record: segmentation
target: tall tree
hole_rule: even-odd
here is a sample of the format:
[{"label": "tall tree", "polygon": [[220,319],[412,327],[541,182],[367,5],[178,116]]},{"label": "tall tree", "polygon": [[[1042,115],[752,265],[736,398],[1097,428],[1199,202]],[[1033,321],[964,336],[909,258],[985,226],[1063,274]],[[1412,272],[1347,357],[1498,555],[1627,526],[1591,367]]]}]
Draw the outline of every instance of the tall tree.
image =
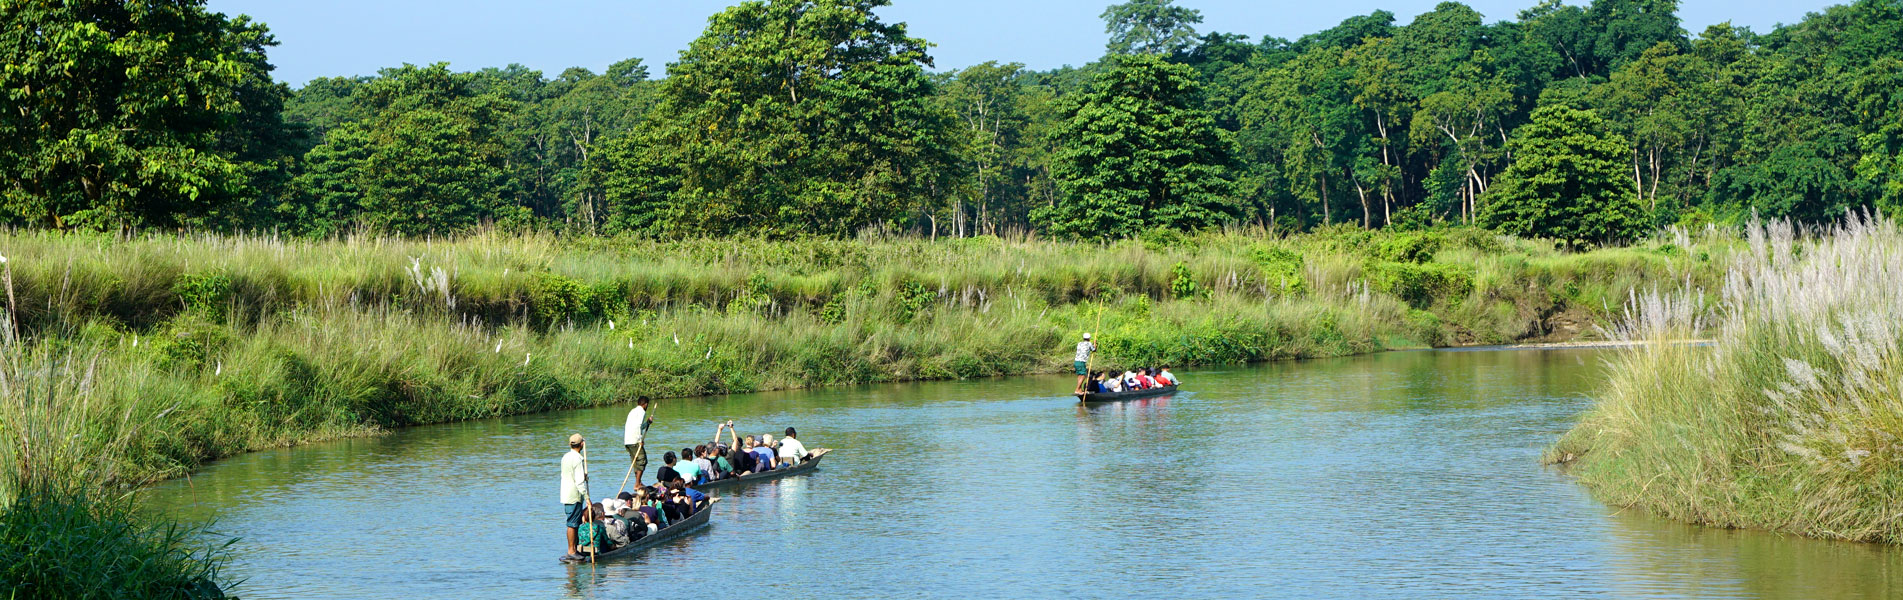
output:
[{"label": "tall tree", "polygon": [[1534,111],[1531,122],[1520,129],[1513,143],[1518,147],[1515,160],[1499,179],[1480,212],[1479,220],[1489,227],[1513,235],[1555,238],[1576,246],[1629,240],[1643,233],[1648,224],[1625,172],[1628,149],[1626,140],[1611,131],[1608,123],[1591,112],[1562,106],[1547,106]]},{"label": "tall tree", "polygon": [[[952,190],[958,169],[954,117],[933,99],[936,90],[922,68],[931,64],[924,41],[908,36],[903,25],[882,22],[873,12],[889,0],[775,0],[744,2],[711,17],[707,30],[670,67],[652,114],[635,133],[617,141],[601,166],[617,224],[643,223],[675,234],[716,234],[750,230],[783,236],[808,234],[845,235],[934,205]],[[662,215],[635,216],[628,211],[665,207]]]},{"label": "tall tree", "polygon": [[1202,23],[1201,11],[1173,5],[1175,0],[1132,0],[1106,8],[1101,17],[1106,23],[1106,32],[1110,35],[1106,51],[1111,55],[1142,54],[1172,56],[1188,49],[1196,39],[1195,25]]},{"label": "tall tree", "polygon": [[476,75],[450,72],[444,63],[425,67],[407,66],[387,70],[353,95],[355,110],[369,117],[333,129],[325,141],[307,156],[308,170],[297,182],[304,198],[297,212],[307,215],[310,232],[327,235],[355,226],[409,235],[454,233],[487,221],[518,224],[527,222],[527,208],[507,202],[506,152],[498,130],[518,105],[494,93],[477,94]]},{"label": "tall tree", "polygon": [[[995,62],[986,62],[959,71],[942,88],[942,95],[962,122],[967,141],[964,152],[970,176],[969,196],[974,206],[967,207],[962,194],[954,206],[954,230],[960,237],[969,231],[996,234],[1003,219],[1022,210],[1022,192],[1015,189],[1019,170],[1013,149],[1021,145],[1029,120],[1023,109],[1025,87],[1021,79],[1023,65],[1016,63],[1000,65]],[[968,229],[967,218],[975,218],[976,222]]]},{"label": "tall tree", "polygon": [[1038,209],[1032,217],[1053,235],[1071,238],[1102,239],[1131,236],[1154,227],[1193,230],[1232,220],[1240,212],[1232,199],[1233,187],[1227,172],[1231,164],[1231,144],[1202,105],[1202,96],[1193,68],[1148,55],[1112,57],[1109,69],[1100,74],[1088,91],[1065,100],[1064,120],[1055,135],[1061,142],[1052,175],[1064,194],[1054,205]]},{"label": "tall tree", "polygon": [[[219,136],[233,127],[269,127],[282,90],[269,84],[264,49],[274,43],[263,27],[206,10],[204,1],[124,2],[113,0],[23,0],[0,3],[0,57],[6,65],[0,72],[0,177],[0,201],[6,214],[21,223],[52,228],[129,229],[141,226],[176,226],[215,214],[242,192],[248,174],[244,160],[267,152],[263,140]],[[240,123],[246,109],[264,111]]]}]

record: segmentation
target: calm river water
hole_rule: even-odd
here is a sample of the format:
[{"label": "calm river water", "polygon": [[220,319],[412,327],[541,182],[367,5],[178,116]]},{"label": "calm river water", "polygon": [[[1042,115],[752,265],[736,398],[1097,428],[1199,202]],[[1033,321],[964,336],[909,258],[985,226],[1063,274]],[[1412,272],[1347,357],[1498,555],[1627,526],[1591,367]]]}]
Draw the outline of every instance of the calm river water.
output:
[{"label": "calm river water", "polygon": [[798,427],[807,446],[837,448],[816,474],[728,493],[708,528],[626,560],[591,568],[557,564],[564,546],[556,476],[567,433],[582,432],[595,444],[596,497],[619,480],[627,464],[618,443],[626,408],[594,409],[410,429],[386,436],[244,455],[153,490],[154,505],[188,518],[217,518],[220,531],[242,537],[233,573],[247,580],[233,591],[246,598],[669,598],[741,595],[762,598],[1797,598],[1825,600],[1903,596],[1903,553],[1888,548],[1689,527],[1598,504],[1567,476],[1537,464],[1538,454],[1585,406],[1606,350],[1412,352],[1183,372],[1187,391],[1170,398],[1085,408],[1066,395],[1071,379],[1043,377],[891,385],[660,402],[652,439],[676,448],[707,440],[717,420],[734,419],[746,434]]}]

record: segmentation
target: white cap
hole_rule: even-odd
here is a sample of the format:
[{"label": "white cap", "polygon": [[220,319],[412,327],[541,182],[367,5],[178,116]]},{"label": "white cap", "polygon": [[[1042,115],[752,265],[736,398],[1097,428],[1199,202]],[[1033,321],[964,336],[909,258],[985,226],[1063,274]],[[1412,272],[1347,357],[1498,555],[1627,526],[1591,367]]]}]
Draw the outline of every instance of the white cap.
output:
[{"label": "white cap", "polygon": [[1083,339],[1086,340],[1090,340],[1091,338],[1091,334],[1089,333],[1084,333],[1083,335]]}]

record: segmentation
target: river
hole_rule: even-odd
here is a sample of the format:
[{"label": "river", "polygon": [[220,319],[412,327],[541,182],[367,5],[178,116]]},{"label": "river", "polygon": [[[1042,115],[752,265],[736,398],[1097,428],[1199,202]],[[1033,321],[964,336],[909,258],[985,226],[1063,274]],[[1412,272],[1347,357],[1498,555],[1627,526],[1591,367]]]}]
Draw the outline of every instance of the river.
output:
[{"label": "river", "polygon": [[217,531],[241,538],[229,574],[246,580],[232,591],[245,598],[670,598],[736,594],[765,598],[1796,598],[1828,600],[1903,596],[1903,552],[1887,547],[1691,527],[1599,504],[1564,474],[1538,464],[1538,455],[1587,404],[1607,350],[1426,351],[1183,371],[1187,391],[1162,399],[1083,408],[1067,395],[1072,378],[1040,377],[886,385],[659,401],[652,440],[676,448],[709,439],[718,420],[735,419],[744,435],[798,427],[807,446],[836,448],[817,473],[731,492],[717,505],[711,526],[630,559],[591,567],[557,564],[564,547],[556,474],[569,432],[590,438],[598,498],[618,482],[628,465],[619,438],[627,407],[580,410],[429,427],[236,457],[149,491],[151,504],[178,517],[216,520]]}]

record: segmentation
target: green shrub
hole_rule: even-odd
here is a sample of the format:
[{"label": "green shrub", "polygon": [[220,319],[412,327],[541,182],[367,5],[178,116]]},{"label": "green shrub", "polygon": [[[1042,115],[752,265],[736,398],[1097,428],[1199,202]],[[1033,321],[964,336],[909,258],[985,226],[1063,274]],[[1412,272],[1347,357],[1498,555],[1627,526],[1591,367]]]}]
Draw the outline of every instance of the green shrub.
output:
[{"label": "green shrub", "polygon": [[1414,232],[1390,235],[1376,244],[1370,254],[1375,258],[1385,261],[1419,264],[1431,262],[1444,243],[1444,238],[1441,234],[1432,232]]},{"label": "green shrub", "polygon": [[195,313],[188,313],[172,320],[165,328],[154,333],[147,343],[147,347],[159,366],[166,369],[196,370],[206,367],[214,357],[224,352],[232,340],[232,333],[227,327],[209,322]]},{"label": "green shrub", "polygon": [[1438,263],[1418,264],[1387,262],[1371,265],[1369,271],[1374,274],[1374,283],[1377,289],[1394,295],[1410,306],[1419,309],[1433,305],[1437,300],[1445,299],[1452,305],[1456,305],[1473,291],[1473,276],[1471,272],[1460,267]]},{"label": "green shrub", "polygon": [[556,325],[582,316],[588,295],[586,287],[579,281],[551,273],[543,273],[538,276],[530,289],[530,308],[536,323],[544,327]]},{"label": "green shrub", "polygon": [[1160,228],[1151,228],[1140,233],[1138,238],[1143,247],[1151,251],[1161,251],[1185,246],[1190,244],[1191,238],[1181,232],[1174,229]]},{"label": "green shrub", "polygon": [[1255,261],[1260,267],[1264,282],[1271,292],[1291,296],[1299,296],[1306,292],[1307,286],[1303,271],[1303,255],[1275,246],[1254,245],[1250,250]]},{"label": "green shrub", "polygon": [[937,297],[936,293],[920,282],[908,279],[901,283],[897,291],[897,299],[900,309],[900,322],[909,322],[926,312],[930,308]]},{"label": "green shrub", "polygon": [[200,313],[213,320],[223,320],[231,301],[233,284],[230,276],[218,273],[179,274],[171,289],[186,310]]},{"label": "green shrub", "polygon": [[1202,297],[1205,293],[1199,290],[1199,286],[1187,264],[1183,262],[1178,262],[1172,268],[1171,295],[1177,299],[1192,299]]}]

